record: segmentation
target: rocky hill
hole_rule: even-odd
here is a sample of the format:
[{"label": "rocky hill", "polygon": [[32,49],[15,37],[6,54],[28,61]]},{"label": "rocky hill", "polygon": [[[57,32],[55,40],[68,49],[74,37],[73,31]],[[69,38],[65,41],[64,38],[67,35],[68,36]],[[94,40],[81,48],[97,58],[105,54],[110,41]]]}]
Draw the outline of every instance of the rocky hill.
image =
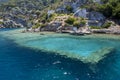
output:
[{"label": "rocky hill", "polygon": [[[28,23],[37,18],[39,18],[40,15],[44,13],[42,12],[46,12],[51,8],[53,7],[51,6],[58,6],[58,3],[59,5],[62,1],[63,3],[63,0],[8,0],[10,1],[6,0],[7,1],[1,0],[0,3],[1,1],[0,10],[0,16],[1,14],[0,19],[1,17],[4,21],[5,22],[6,20],[8,24],[11,23],[22,24],[23,26],[27,26],[27,22]],[[5,25],[6,23],[3,25],[7,27],[10,25]]]},{"label": "rocky hill", "polygon": [[[106,23],[106,19],[109,18],[119,19],[120,10],[119,6],[120,2],[119,0],[33,0],[10,0],[6,2],[2,0],[0,1],[5,2],[0,5],[0,19],[2,19],[4,24],[3,25],[3,26],[8,27],[28,27],[32,27],[32,26],[37,24],[38,27],[41,24],[43,24],[48,23],[52,21],[54,16],[54,13],[58,15],[63,14],[65,14],[75,16],[79,18],[80,17],[86,20],[88,20],[87,21],[86,25],[89,26],[106,26],[107,24],[107,27],[110,26],[111,23],[104,24]],[[12,25],[13,23],[14,25],[14,26]],[[2,23],[1,21],[0,23]],[[38,24],[39,22],[39,25]]]}]

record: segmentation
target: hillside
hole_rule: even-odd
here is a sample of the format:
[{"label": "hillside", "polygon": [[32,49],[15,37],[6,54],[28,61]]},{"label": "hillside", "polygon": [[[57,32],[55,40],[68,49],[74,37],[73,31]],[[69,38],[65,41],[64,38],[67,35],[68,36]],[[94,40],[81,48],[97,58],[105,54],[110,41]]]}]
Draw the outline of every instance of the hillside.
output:
[{"label": "hillside", "polygon": [[[0,7],[0,12],[1,17],[0,18],[5,20],[6,21],[13,21],[11,22],[6,22],[9,23],[14,23],[21,24],[25,27],[36,27],[36,24],[38,28],[40,25],[41,24],[48,24],[48,23],[53,21],[55,17],[62,15],[65,15],[70,16],[74,18],[75,15],[77,18],[83,18],[82,21],[75,21],[74,25],[80,26],[80,23],[89,24],[87,25],[93,28],[96,28],[96,26],[102,27],[103,25],[103,28],[107,28],[110,27],[111,23],[112,22],[108,22],[107,19],[114,19],[118,21],[116,22],[119,22],[120,14],[120,1],[118,0],[33,0],[9,0],[9,1],[2,3]],[[72,25],[73,27],[73,24],[69,24]],[[79,20],[78,19],[74,19],[77,20]],[[9,27],[8,25],[7,27]],[[82,19],[79,19],[80,20]]]},{"label": "hillside", "polygon": [[[13,23],[22,24],[23,26],[27,26],[27,23],[31,22],[30,23],[37,18],[40,18],[41,15],[46,14],[48,10],[57,8],[57,7],[63,3],[63,0],[33,0],[35,1],[31,0],[11,0],[7,1],[7,0],[5,1],[1,0],[0,11],[0,19],[4,19],[5,20],[4,22],[6,25],[5,21],[10,21],[8,22]],[[9,27],[8,25],[7,27]],[[10,22],[11,21],[13,22]]]}]

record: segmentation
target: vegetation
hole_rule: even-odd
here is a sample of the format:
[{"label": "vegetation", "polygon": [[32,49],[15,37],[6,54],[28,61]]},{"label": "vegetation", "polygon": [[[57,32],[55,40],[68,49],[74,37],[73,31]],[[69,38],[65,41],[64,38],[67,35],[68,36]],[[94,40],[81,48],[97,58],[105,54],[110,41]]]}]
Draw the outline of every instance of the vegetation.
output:
[{"label": "vegetation", "polygon": [[102,5],[98,5],[97,7],[97,11],[101,12],[102,13],[108,18],[112,18],[119,19],[120,17],[120,0],[102,0],[104,4]]},{"label": "vegetation", "polygon": [[73,17],[69,17],[65,22],[68,24],[73,25],[73,24],[76,20],[77,19]]},{"label": "vegetation", "polygon": [[[61,8],[61,6],[64,2],[65,0],[9,0],[9,1],[5,3],[1,3],[0,8],[0,13],[1,11],[4,15],[4,11],[6,13],[10,13],[14,15],[14,17],[16,16],[20,18],[25,19],[32,22],[33,20],[33,22],[38,20],[39,23],[35,24],[33,27],[33,28],[37,28],[42,26],[42,27],[46,26],[43,24],[45,24],[53,20],[54,18],[55,17],[61,15],[61,16],[63,15],[64,17],[65,13],[57,15],[55,14],[48,15],[47,12],[49,10],[54,10],[59,7]],[[86,0],[86,3],[83,3],[85,4],[79,7],[86,8],[90,11],[97,11],[103,13],[106,18],[119,19],[120,19],[120,0],[102,0],[103,4],[93,3],[93,0]],[[73,17],[73,8],[70,4],[66,5],[65,4],[65,9],[62,10],[67,10],[62,12],[66,12],[70,14],[69,15],[70,17],[65,21],[66,23],[66,25],[76,26],[77,27],[81,27],[85,25],[86,24],[86,20],[83,19],[85,18],[79,18]],[[108,28],[112,25],[111,24],[110,22],[106,22],[101,28]],[[98,28],[100,27],[91,26],[91,28]],[[67,0],[68,2],[72,0]],[[40,24],[41,22],[43,25]],[[76,0],[73,0],[74,1]],[[14,13],[11,13],[12,12]]]},{"label": "vegetation", "polygon": [[91,29],[101,29],[101,27],[95,26],[90,26]]},{"label": "vegetation", "polygon": [[101,27],[95,26],[90,26],[91,29],[100,29],[104,28],[108,28],[113,24],[111,22],[108,22],[104,23]]},{"label": "vegetation", "polygon": [[0,24],[2,24],[4,23],[0,21]]},{"label": "vegetation", "polygon": [[87,21],[83,20],[79,23],[84,26],[86,23],[86,22]]},{"label": "vegetation", "polygon": [[81,7],[86,8],[90,11],[97,11],[103,13],[106,18],[119,19],[120,17],[120,0],[101,0],[103,4],[93,3],[92,2],[89,4],[84,5]]},{"label": "vegetation", "polygon": [[48,19],[47,17],[47,22],[49,22],[53,20],[53,19],[58,15],[54,13],[54,14],[49,15]]},{"label": "vegetation", "polygon": [[80,25],[80,21],[75,21],[73,25],[74,26],[78,27],[79,29]]},{"label": "vegetation", "polygon": [[43,28],[47,26],[47,24],[43,24],[37,23],[33,26],[32,25],[32,29]]},{"label": "vegetation", "polygon": [[33,27],[32,25],[32,29],[35,29],[40,27],[41,25],[38,23],[36,23]]},{"label": "vegetation", "polygon": [[107,22],[101,27],[104,28],[109,28],[110,27],[112,23],[111,22]]},{"label": "vegetation", "polygon": [[80,27],[84,26],[86,23],[86,21],[82,18],[69,17],[65,22],[70,25],[72,25],[79,28]]},{"label": "vegetation", "polygon": [[72,14],[73,10],[72,6],[68,5],[67,4],[66,9],[70,14],[71,12]]}]

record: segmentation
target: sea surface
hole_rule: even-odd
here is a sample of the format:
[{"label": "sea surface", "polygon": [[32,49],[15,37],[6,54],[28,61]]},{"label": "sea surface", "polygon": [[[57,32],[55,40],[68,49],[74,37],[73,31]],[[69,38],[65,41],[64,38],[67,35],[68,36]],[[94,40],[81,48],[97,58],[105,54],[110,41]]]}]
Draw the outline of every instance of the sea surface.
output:
[{"label": "sea surface", "polygon": [[[113,36],[108,38],[108,36],[103,38],[100,37],[102,36],[97,36],[97,38],[91,38],[91,36],[87,37],[82,37],[78,38],[78,36],[71,37],[71,36],[66,35],[63,37],[59,37],[61,36],[54,37],[43,35],[41,35],[46,37],[41,39],[44,39],[42,40],[39,38],[34,38],[36,37],[31,38],[31,35],[29,38],[24,37],[24,38],[16,36],[6,32],[10,32],[7,30],[0,30],[0,80],[120,80],[120,39],[116,39],[119,37]],[[85,63],[77,59],[74,59],[66,57],[61,55],[57,55],[56,53],[65,51],[65,53],[69,53],[72,52],[78,54],[82,53],[81,54],[83,57],[87,55],[88,56],[93,51],[99,50],[100,49],[104,47],[113,47],[114,51],[101,60],[97,63],[95,64]],[[2,33],[7,33],[4,35]],[[7,35],[11,35],[10,37]],[[13,38],[17,37],[17,39]],[[39,35],[35,36],[38,37],[38,36]],[[41,47],[40,48],[40,49],[37,48]],[[44,50],[42,49],[45,48]]]}]

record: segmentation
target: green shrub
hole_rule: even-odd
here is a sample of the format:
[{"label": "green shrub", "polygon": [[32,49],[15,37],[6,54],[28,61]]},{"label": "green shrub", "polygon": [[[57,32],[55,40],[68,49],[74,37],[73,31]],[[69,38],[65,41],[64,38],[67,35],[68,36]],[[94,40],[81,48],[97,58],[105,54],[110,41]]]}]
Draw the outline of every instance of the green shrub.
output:
[{"label": "green shrub", "polygon": [[65,25],[63,26],[68,27],[69,26],[70,27],[72,25],[65,23]]},{"label": "green shrub", "polygon": [[38,17],[41,13],[38,9],[35,13]]},{"label": "green shrub", "polygon": [[0,22],[0,24],[3,24],[3,22]]},{"label": "green shrub", "polygon": [[86,21],[82,20],[80,23],[80,24],[85,25],[86,23]]},{"label": "green shrub", "polygon": [[90,26],[91,29],[101,29],[101,27],[95,26]]},{"label": "green shrub", "polygon": [[68,24],[73,25],[73,23],[77,20],[73,17],[69,17],[65,22]]},{"label": "green shrub", "polygon": [[73,10],[72,6],[68,5],[66,6],[66,10],[70,12],[71,14],[73,11]]},{"label": "green shrub", "polygon": [[41,27],[42,28],[47,26],[47,24],[41,24],[40,28]]},{"label": "green shrub", "polygon": [[109,28],[110,27],[112,23],[111,22],[107,22],[101,27],[104,28]]},{"label": "green shrub", "polygon": [[103,13],[105,17],[106,15],[107,18],[111,18],[118,19],[120,18],[120,0],[102,0],[104,4],[101,5],[100,3],[97,7],[96,5],[96,11]]},{"label": "green shrub", "polygon": [[79,21],[75,21],[73,24],[73,26],[78,27],[80,27],[80,22]]},{"label": "green shrub", "polygon": [[55,14],[51,14],[47,20],[47,22],[49,22],[53,20],[57,15],[58,14],[53,13]]},{"label": "green shrub", "polygon": [[35,29],[39,27],[35,25],[31,27],[33,28],[31,29]]},{"label": "green shrub", "polygon": [[34,29],[39,28],[41,25],[38,23],[33,26],[31,27]]}]

